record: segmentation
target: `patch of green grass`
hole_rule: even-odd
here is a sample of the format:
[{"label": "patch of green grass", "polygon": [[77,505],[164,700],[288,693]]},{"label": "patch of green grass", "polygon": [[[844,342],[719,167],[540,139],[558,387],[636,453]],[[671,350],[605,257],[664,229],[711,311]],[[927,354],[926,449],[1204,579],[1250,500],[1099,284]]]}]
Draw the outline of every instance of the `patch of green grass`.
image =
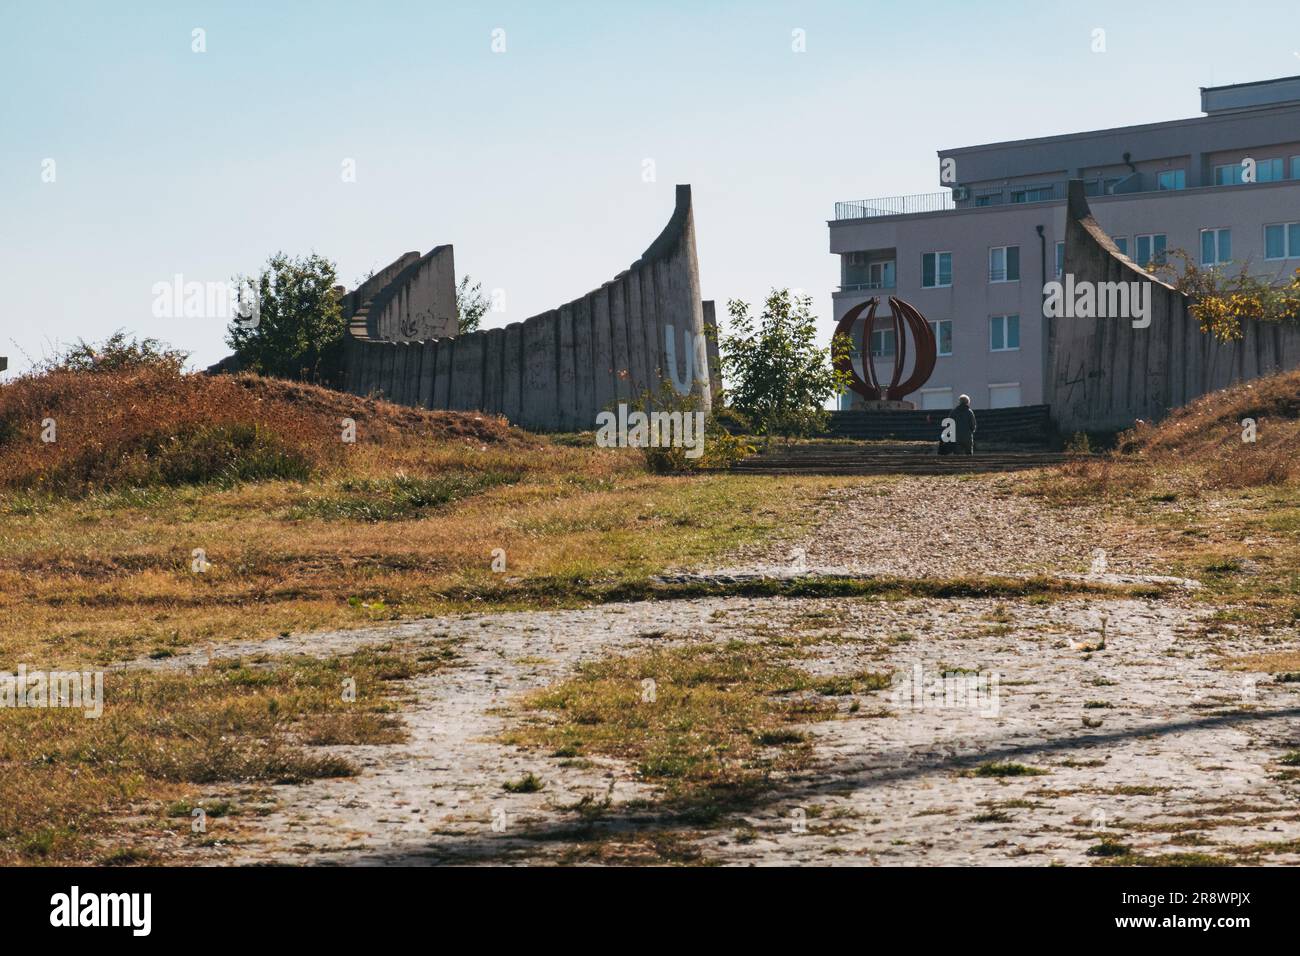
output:
[{"label": "patch of green grass", "polygon": [[995,762],[985,762],[972,771],[971,775],[979,777],[1016,777],[1046,775],[1050,771],[1013,762]]},{"label": "patch of green grass", "polygon": [[512,781],[505,781],[502,786],[505,791],[518,794],[523,793],[535,793],[544,789],[546,783],[531,772],[528,772],[518,780]]},{"label": "patch of green grass", "polygon": [[892,676],[888,673],[861,670],[847,675],[834,675],[818,679],[815,685],[815,690],[825,696],[844,696],[867,693],[891,686]]},{"label": "patch of green grass", "polygon": [[[796,648],[741,641],[657,648],[641,655],[612,657],[580,666],[574,677],[528,696],[523,702],[521,718],[505,736],[505,743],[559,753],[597,754],[632,762],[641,778],[662,787],[666,801],[703,819],[715,817],[736,801],[748,798],[767,788],[770,774],[807,767],[813,753],[809,738],[794,725],[833,718],[838,708],[821,696],[825,688],[858,693],[883,685],[876,675],[848,674],[843,684],[834,684],[795,665],[809,652]],[[643,680],[655,680],[654,701],[643,699]]]},{"label": "patch of green grass", "polygon": [[1106,858],[1128,856],[1132,851],[1130,846],[1109,840],[1103,840],[1102,842],[1094,845],[1086,851],[1086,855],[1092,857],[1101,857]]},{"label": "patch of green grass", "polygon": [[484,471],[480,472],[451,472],[429,477],[400,475],[384,479],[347,479],[338,483],[336,494],[312,498],[290,510],[286,517],[291,521],[309,518],[374,522],[416,519],[428,511],[480,493],[490,488],[517,481],[519,476],[504,472]]}]

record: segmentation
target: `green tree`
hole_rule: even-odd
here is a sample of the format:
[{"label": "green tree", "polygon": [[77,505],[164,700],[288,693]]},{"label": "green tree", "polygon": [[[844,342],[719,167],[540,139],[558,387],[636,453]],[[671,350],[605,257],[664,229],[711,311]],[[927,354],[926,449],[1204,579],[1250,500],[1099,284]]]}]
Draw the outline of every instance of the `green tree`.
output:
[{"label": "green tree", "polygon": [[338,371],[346,328],[334,288],[338,282],[335,263],[314,253],[305,257],[291,258],[281,251],[272,255],[255,280],[241,276],[236,279],[237,286],[255,288],[257,295],[255,306],[247,317],[236,317],[228,327],[226,341],[235,351],[243,367],[262,374],[285,378],[329,379]]},{"label": "green tree", "polygon": [[456,304],[458,323],[458,333],[463,334],[479,330],[482,319],[489,307],[488,299],[483,295],[481,283],[475,283],[471,286],[472,281],[470,275],[464,275],[456,288]]},{"label": "green tree", "polygon": [[[762,314],[755,323],[749,304],[738,300],[729,300],[730,329],[719,341],[723,367],[729,386],[726,393],[732,407],[749,418],[758,434],[801,435],[813,434],[826,426],[827,413],[823,406],[829,397],[847,387],[847,378],[834,370],[831,351],[817,346],[817,329],[810,296],[791,296],[790,291],[773,289],[764,303]],[[835,342],[836,351],[847,348],[847,343]]]}]

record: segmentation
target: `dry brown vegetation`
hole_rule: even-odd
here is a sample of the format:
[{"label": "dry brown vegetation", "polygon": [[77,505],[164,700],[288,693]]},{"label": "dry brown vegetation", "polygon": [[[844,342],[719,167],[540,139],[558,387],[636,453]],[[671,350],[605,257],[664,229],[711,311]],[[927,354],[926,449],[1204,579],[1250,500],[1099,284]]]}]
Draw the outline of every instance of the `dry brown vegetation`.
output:
[{"label": "dry brown vegetation", "polygon": [[[1203,581],[1200,599],[1216,605],[1215,627],[1290,628],[1300,621],[1300,369],[1251,381],[1201,397],[1155,425],[1141,424],[1120,436],[1115,452],[1081,459],[1039,476],[1031,491],[1060,505],[1104,501],[1110,506],[1112,523],[1126,539],[1161,559],[1170,572]],[[1243,441],[1243,419],[1256,423],[1255,442]]]},{"label": "dry brown vegetation", "polygon": [[[0,388],[0,487],[76,494],[114,488],[281,478],[303,479],[349,466],[349,460],[381,448],[398,454],[415,442],[474,442],[512,451],[538,447],[540,440],[493,416],[419,410],[361,398],[315,386],[257,377],[186,375],[162,365],[107,372],[59,371],[23,377]],[[356,443],[342,441],[344,418],[356,422]],[[42,440],[47,418],[54,421],[53,441]]]}]

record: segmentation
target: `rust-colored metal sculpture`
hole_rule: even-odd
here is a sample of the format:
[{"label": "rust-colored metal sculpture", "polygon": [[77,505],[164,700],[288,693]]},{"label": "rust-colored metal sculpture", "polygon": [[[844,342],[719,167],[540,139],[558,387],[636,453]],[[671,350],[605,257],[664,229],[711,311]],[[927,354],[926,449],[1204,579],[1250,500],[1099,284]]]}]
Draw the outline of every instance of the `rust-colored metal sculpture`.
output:
[{"label": "rust-colored metal sculpture", "polygon": [[[882,386],[877,376],[870,350],[871,335],[874,330],[879,299],[874,297],[850,309],[838,324],[835,334],[849,336],[856,321],[866,311],[863,334],[862,365],[868,381],[864,381],[854,368],[851,355],[841,355],[835,363],[836,370],[849,374],[851,381],[850,388],[869,401],[897,401],[924,385],[933,372],[937,357],[937,345],[931,325],[918,310],[901,299],[891,296],[889,300],[896,343],[892,377],[888,386]],[[911,331],[916,353],[913,370],[906,380],[900,381],[906,360],[907,351],[905,326]]]}]

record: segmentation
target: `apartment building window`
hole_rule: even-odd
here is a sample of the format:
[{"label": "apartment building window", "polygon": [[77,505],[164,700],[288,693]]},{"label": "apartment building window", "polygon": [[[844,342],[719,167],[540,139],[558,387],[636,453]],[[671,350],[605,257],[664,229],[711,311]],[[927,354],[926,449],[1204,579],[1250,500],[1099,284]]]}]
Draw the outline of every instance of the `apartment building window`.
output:
[{"label": "apartment building window", "polygon": [[1128,241],[1127,237],[1112,237],[1112,239],[1119,251],[1124,255],[1128,256]]},{"label": "apartment building window", "polygon": [[994,352],[1018,350],[1020,346],[1019,325],[1019,315],[1013,314],[1009,315],[991,316],[990,321],[990,351]]},{"label": "apartment building window", "polygon": [[873,358],[894,357],[896,349],[895,329],[882,329],[871,332],[870,352]]},{"label": "apartment building window", "polygon": [[1183,168],[1174,170],[1167,170],[1159,172],[1157,176],[1157,186],[1159,190],[1180,190],[1185,188],[1186,184],[1186,172]]},{"label": "apartment building window", "polygon": [[1273,259],[1300,258],[1300,221],[1299,222],[1265,225],[1265,259]]},{"label": "apartment building window", "polygon": [[1050,201],[1053,197],[1054,189],[1048,186],[1015,189],[1011,190],[1011,203],[1019,203]]},{"label": "apartment building window", "polygon": [[922,286],[926,288],[947,287],[952,285],[952,252],[936,252],[922,254]]},{"label": "apartment building window", "polygon": [[1205,229],[1200,231],[1201,245],[1201,265],[1214,265],[1227,263],[1232,260],[1231,239],[1231,230],[1227,228]]},{"label": "apartment building window", "polygon": [[1290,160],[1290,179],[1300,179],[1300,156],[1293,156]]},{"label": "apartment building window", "polygon": [[921,410],[951,410],[954,406],[952,387],[936,387],[934,388],[922,388],[919,393]]},{"label": "apartment building window", "polygon": [[1243,184],[1244,180],[1244,168],[1239,164],[1230,164],[1228,165],[1220,165],[1215,167],[1215,184],[1219,186]]},{"label": "apartment building window", "polygon": [[869,263],[868,271],[868,286],[873,289],[888,289],[895,288],[895,264],[893,260]]},{"label": "apartment building window", "polygon": [[1019,247],[1015,246],[991,247],[989,258],[989,282],[996,283],[1016,281],[1020,280],[1019,255]]},{"label": "apartment building window", "polygon": [[1064,269],[1065,249],[1065,245],[1064,241],[1058,241],[1055,245],[1056,276],[1061,277]]},{"label": "apartment building window", "polygon": [[1149,234],[1135,236],[1136,255],[1136,263],[1141,267],[1145,268],[1154,262],[1157,266],[1165,264],[1166,256],[1167,238],[1165,234]]},{"label": "apartment building window", "polygon": [[952,356],[952,320],[930,320],[929,323],[936,338],[937,356]]},{"label": "apartment building window", "polygon": [[1021,390],[1020,383],[990,383],[988,387],[989,391],[989,409],[1020,407],[1021,401]]},{"label": "apartment building window", "polygon": [[[1272,182],[1284,179],[1285,174],[1283,158],[1256,160],[1255,177],[1255,182]],[[1244,165],[1239,164],[1220,165],[1215,167],[1215,185],[1234,185],[1246,183]]]},{"label": "apartment building window", "polygon": [[1284,160],[1279,157],[1257,161],[1256,174],[1256,181],[1261,183],[1281,181],[1285,178],[1284,167]]}]

